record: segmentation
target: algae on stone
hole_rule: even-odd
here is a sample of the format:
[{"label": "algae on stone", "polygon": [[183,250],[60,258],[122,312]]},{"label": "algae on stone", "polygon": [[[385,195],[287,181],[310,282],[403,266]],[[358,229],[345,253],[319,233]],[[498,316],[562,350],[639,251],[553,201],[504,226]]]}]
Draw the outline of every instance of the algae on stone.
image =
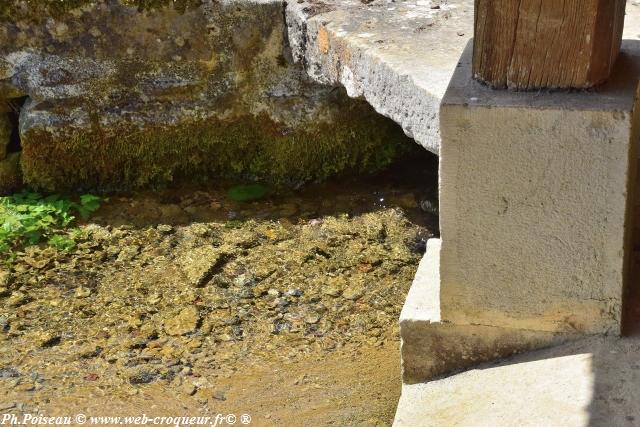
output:
[{"label": "algae on stone", "polygon": [[[58,18],[65,14],[70,13],[87,6],[94,6],[101,2],[97,0],[28,0],[21,3],[35,9],[44,16],[48,16]],[[186,10],[196,8],[202,5],[203,0],[118,0],[121,4],[135,8],[140,12],[166,8],[169,7],[183,14]],[[24,10],[24,6],[19,3],[8,1],[3,1],[0,5],[0,17],[9,17]]]},{"label": "algae on stone", "polygon": [[227,196],[232,200],[238,202],[248,202],[263,199],[268,193],[268,189],[264,185],[258,184],[251,184],[249,185],[241,185],[235,186],[229,189]]},{"label": "algae on stone", "polygon": [[[178,383],[201,379],[216,380],[243,366],[263,366],[266,361],[283,367],[311,351],[319,357],[344,346],[359,353],[365,345],[386,342],[397,347],[397,318],[403,303],[397,296],[406,294],[421,256],[406,244],[421,228],[396,209],[388,208],[362,215],[322,215],[314,226],[305,221],[287,224],[269,219],[250,220],[233,229],[225,227],[224,220],[199,222],[173,228],[173,233],[149,223],[144,227],[112,226],[124,211],[129,218],[125,225],[147,217],[139,196],[114,200],[114,209],[101,212],[105,225],[89,224],[80,226],[85,232],[76,249],[66,253],[35,246],[18,255],[14,269],[4,281],[0,270],[0,321],[5,351],[0,352],[0,373],[6,373],[3,385],[17,379],[32,381],[33,366],[46,381],[38,382],[38,389],[14,398],[32,405],[59,401],[79,383],[101,388],[106,395],[131,399],[131,385],[154,381],[158,387],[169,387],[173,401]],[[221,247],[227,244],[234,257],[215,271],[215,275],[203,287],[195,288],[176,262],[197,247]],[[367,283],[366,293],[356,301],[323,293],[331,277],[347,277],[349,282]],[[383,227],[387,230],[384,244],[389,246],[381,262],[374,266],[366,264],[372,244],[368,230]],[[118,252],[130,246],[140,246],[141,252],[132,259],[118,260]],[[375,186],[356,196],[357,200],[381,188]],[[353,200],[353,188],[336,195]],[[273,205],[276,210],[292,202],[291,198]],[[201,192],[185,194],[195,204]],[[201,272],[209,268],[210,260],[203,258]],[[155,207],[162,206],[164,197],[158,197]],[[318,247],[324,248],[326,257],[318,255]],[[42,263],[42,268],[33,268],[32,262]],[[137,205],[135,212],[122,208]],[[14,378],[12,368],[22,376]],[[212,387],[201,382],[198,387]]]},{"label": "algae on stone", "polygon": [[199,320],[199,314],[197,308],[194,306],[188,306],[182,310],[175,316],[166,320],[164,323],[164,329],[169,336],[178,336],[188,334],[194,332],[197,327]]},{"label": "algae on stone", "polygon": [[23,134],[23,168],[26,181],[36,188],[53,191],[58,191],[89,188],[106,190],[128,188],[138,188],[175,181],[223,177],[228,180],[259,180],[277,187],[295,187],[305,183],[320,181],[332,175],[350,171],[358,173],[374,172],[387,165],[401,152],[410,146],[402,132],[390,121],[377,117],[370,107],[363,102],[349,101],[350,105],[331,113],[333,120],[325,123],[308,124],[306,129],[288,130],[264,115],[258,117],[248,116],[232,122],[208,118],[191,121],[182,121],[179,125],[144,129],[121,129],[119,134],[110,134],[108,129],[97,129],[93,132],[68,130],[64,137],[51,138],[50,133],[33,129]]},{"label": "algae on stone", "polygon": [[20,167],[20,153],[10,153],[5,159],[0,161],[0,195],[4,195],[9,194],[19,189],[22,184],[22,175]]}]

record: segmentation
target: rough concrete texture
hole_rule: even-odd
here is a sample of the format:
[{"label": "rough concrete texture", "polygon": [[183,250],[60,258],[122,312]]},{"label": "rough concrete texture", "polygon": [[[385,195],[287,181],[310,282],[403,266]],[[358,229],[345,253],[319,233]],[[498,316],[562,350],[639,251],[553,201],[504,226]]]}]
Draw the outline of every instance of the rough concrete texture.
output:
[{"label": "rough concrete texture", "polygon": [[289,37],[294,59],[304,64],[307,71],[317,81],[327,84],[342,84],[350,96],[362,96],[380,113],[391,118],[402,126],[405,132],[430,151],[437,153],[439,144],[438,111],[440,102],[463,49],[473,32],[473,0],[437,1],[410,0],[401,2],[374,1],[365,5],[359,0],[323,1],[288,2],[286,12]]},{"label": "rough concrete texture", "polygon": [[421,263],[403,308],[400,319],[402,378],[404,384],[413,384],[422,382],[485,362],[494,360],[522,352],[554,345],[575,337],[570,334],[564,334],[475,325],[457,325],[440,321],[440,279],[439,274],[441,239],[429,239],[427,247],[427,251]]},{"label": "rough concrete texture", "polygon": [[640,418],[640,364],[637,357],[640,352],[640,338],[629,339],[595,337],[549,349],[517,356],[498,364],[488,365],[444,379],[424,384],[404,385],[393,427],[488,426],[575,426],[602,426],[617,427],[638,425]]},{"label": "rough concrete texture", "polygon": [[627,0],[625,19],[623,34],[623,39],[630,40],[636,40],[640,39],[640,3],[636,0]]},{"label": "rough concrete texture", "polygon": [[187,2],[191,6],[178,10],[172,1],[142,2],[161,6],[140,10],[136,2],[80,0],[58,4],[10,0],[0,5],[0,98],[28,97],[20,116],[20,132],[24,150],[21,163],[28,183],[46,189],[135,187],[171,180],[174,176],[213,173],[227,177],[239,176],[249,179],[289,180],[288,184],[295,185],[348,169],[371,169],[391,159],[401,134],[390,120],[378,116],[364,101],[348,99],[343,89],[314,83],[299,65],[293,65],[287,41],[282,1],[217,1]]},{"label": "rough concrete texture", "polygon": [[493,91],[470,79],[471,49],[467,49],[443,101],[441,113],[442,144],[440,162],[440,209],[442,245],[441,264],[441,315],[443,320],[460,325],[471,324],[553,332],[620,333],[623,283],[626,277],[627,263],[624,255],[632,227],[628,220],[636,163],[630,159],[635,148],[638,117],[634,112],[635,94],[640,74],[640,52],[637,42],[624,43],[622,54],[610,82],[595,92],[565,93],[520,93]]},{"label": "rough concrete texture", "polygon": [[428,240],[425,254],[421,261],[417,272],[402,309],[400,317],[400,321],[401,327],[404,321],[411,322],[440,322],[440,280],[439,269],[441,245],[441,239],[433,238]]}]

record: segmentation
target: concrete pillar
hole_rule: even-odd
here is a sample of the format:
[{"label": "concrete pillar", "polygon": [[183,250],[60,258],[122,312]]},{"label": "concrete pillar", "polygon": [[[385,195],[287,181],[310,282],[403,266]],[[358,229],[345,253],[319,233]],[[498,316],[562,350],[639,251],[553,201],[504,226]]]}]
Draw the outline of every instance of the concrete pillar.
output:
[{"label": "concrete pillar", "polygon": [[626,253],[632,226],[629,220],[631,186],[635,179],[636,162],[632,161],[638,121],[634,107],[640,69],[640,46],[627,44],[609,83],[595,92],[555,92],[529,93],[492,90],[471,80],[471,46],[465,53],[441,105],[441,129],[442,137],[440,171],[441,186],[440,205],[442,246],[441,257],[441,318],[449,322],[553,332],[620,333],[623,286],[627,271]]},{"label": "concrete pillar", "polygon": [[620,333],[623,291],[627,277],[631,228],[632,186],[635,182],[637,133],[640,125],[636,102],[640,65],[640,45],[626,42],[609,82],[593,92],[515,92],[494,90],[472,79],[472,43],[466,49],[441,104],[440,199],[441,242],[432,241],[407,299],[400,321],[404,383],[415,383],[516,353],[556,344],[588,334],[616,334]]}]

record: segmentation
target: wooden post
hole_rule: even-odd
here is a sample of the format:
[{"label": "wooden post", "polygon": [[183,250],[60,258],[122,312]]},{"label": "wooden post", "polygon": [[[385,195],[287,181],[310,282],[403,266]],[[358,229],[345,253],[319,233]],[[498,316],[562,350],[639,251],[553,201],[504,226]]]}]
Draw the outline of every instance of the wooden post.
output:
[{"label": "wooden post", "polygon": [[495,88],[508,88],[516,90],[530,90],[544,88],[589,88],[605,81],[609,76],[620,49],[624,20],[626,0],[475,0],[475,33],[473,63],[473,77]]}]

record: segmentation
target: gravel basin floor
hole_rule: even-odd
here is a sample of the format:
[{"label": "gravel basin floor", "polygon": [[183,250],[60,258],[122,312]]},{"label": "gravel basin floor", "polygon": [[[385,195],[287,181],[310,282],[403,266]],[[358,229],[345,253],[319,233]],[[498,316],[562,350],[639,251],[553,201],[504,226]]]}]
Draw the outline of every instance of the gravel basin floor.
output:
[{"label": "gravel basin floor", "polygon": [[105,416],[214,416],[219,414],[251,415],[251,425],[390,425],[400,392],[398,316],[428,238],[437,233],[437,218],[430,211],[438,202],[431,199],[437,182],[437,165],[433,160],[409,159],[376,176],[338,180],[250,203],[238,203],[227,199],[224,185],[115,195],[82,227],[82,237],[77,248],[67,254],[45,246],[27,248],[10,269],[0,270],[0,413]]}]

